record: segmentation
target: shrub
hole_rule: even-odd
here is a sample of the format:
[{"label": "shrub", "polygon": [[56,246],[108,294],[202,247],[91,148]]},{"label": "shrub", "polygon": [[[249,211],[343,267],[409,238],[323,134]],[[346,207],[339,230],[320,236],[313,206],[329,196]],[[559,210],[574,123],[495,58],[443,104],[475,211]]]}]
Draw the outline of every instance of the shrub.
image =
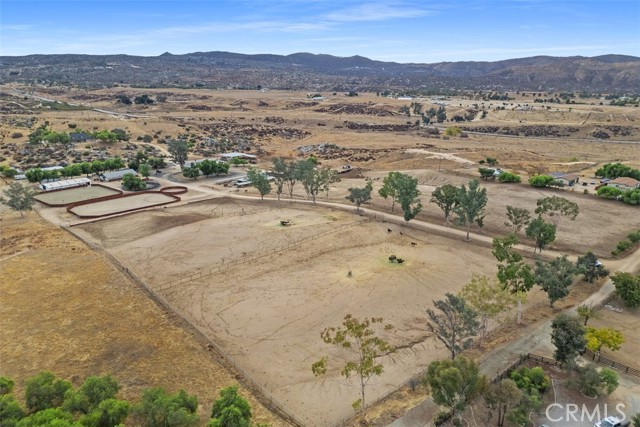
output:
[{"label": "shrub", "polygon": [[547,391],[550,386],[550,379],[548,375],[546,375],[541,367],[527,368],[525,365],[510,373],[510,377],[519,388],[530,394],[534,391],[541,394]]},{"label": "shrub", "polygon": [[605,186],[597,190],[597,195],[604,198],[609,199],[616,199],[620,196],[622,195],[622,191],[617,188],[613,187]]},{"label": "shrub", "polygon": [[640,230],[635,231],[627,235],[627,237],[632,243],[636,243],[640,242]]},{"label": "shrub", "polygon": [[547,187],[551,185],[555,181],[553,177],[548,175],[535,175],[537,176],[530,177],[528,181],[531,186],[536,187]]},{"label": "shrub", "polygon": [[503,182],[513,182],[517,183],[521,182],[521,177],[518,175],[513,173],[507,172],[502,172],[498,177],[498,181]]},{"label": "shrub", "polygon": [[11,134],[11,138],[15,139],[22,138],[24,135],[20,132],[15,132]]},{"label": "shrub", "polygon": [[630,248],[633,245],[631,241],[627,240],[625,240],[618,242],[616,248],[619,252],[623,252]]}]

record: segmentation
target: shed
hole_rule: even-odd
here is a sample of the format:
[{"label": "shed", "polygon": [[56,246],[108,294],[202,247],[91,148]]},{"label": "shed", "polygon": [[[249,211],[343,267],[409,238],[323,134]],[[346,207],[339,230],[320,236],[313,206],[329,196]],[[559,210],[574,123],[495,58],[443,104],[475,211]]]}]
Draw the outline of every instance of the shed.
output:
[{"label": "shed", "polygon": [[42,190],[47,191],[58,190],[77,187],[83,187],[92,185],[90,179],[86,178],[76,178],[74,179],[64,180],[48,182],[41,182],[39,185]]},{"label": "shed", "polygon": [[550,174],[554,179],[561,182],[565,185],[570,186],[572,186],[578,182],[579,182],[579,175],[573,174],[571,173],[555,172]]},{"label": "shed", "polygon": [[69,134],[70,142],[73,143],[77,143],[91,141],[95,140],[95,138],[91,135],[84,132],[74,132]]},{"label": "shed", "polygon": [[246,160],[250,162],[251,163],[255,163],[257,160],[257,156],[249,154],[238,152],[233,152],[231,153],[225,153],[220,156],[220,159],[224,161],[230,161],[235,158]]},{"label": "shed", "polygon": [[122,169],[117,171],[103,172],[99,174],[101,182],[102,181],[112,181],[121,180],[124,175],[126,174],[130,174],[137,175],[136,171],[132,169]]}]

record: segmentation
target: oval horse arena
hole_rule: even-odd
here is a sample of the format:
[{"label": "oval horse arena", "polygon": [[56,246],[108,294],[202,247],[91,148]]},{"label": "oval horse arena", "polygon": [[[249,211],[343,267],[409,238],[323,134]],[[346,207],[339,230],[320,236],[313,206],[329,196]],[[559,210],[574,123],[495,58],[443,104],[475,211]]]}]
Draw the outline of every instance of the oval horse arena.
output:
[{"label": "oval horse arena", "polygon": [[121,195],[108,196],[98,201],[91,201],[76,203],[67,207],[67,211],[83,219],[96,218],[135,211],[151,207],[159,206],[177,202],[182,199],[174,194],[182,194],[187,192],[186,187],[168,187],[171,191],[146,191]]}]

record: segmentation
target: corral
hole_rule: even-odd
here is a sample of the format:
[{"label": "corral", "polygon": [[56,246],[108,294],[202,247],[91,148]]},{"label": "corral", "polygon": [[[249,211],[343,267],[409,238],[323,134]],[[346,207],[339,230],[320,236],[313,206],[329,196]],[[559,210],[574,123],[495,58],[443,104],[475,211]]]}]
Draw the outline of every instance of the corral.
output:
[{"label": "corral", "polygon": [[122,191],[117,189],[96,184],[89,186],[41,193],[35,196],[34,198],[44,204],[53,207],[66,206],[71,204],[90,200],[112,195],[117,194],[122,194]]},{"label": "corral", "polygon": [[[244,203],[219,199],[205,202],[136,214],[73,228],[89,240],[102,245],[179,313],[213,341],[259,384],[309,426],[328,426],[352,414],[351,403],[358,397],[355,382],[344,380],[339,374],[341,357],[320,340],[320,332],[326,327],[339,325],[347,313],[359,317],[381,316],[396,328],[390,339],[405,348],[397,353],[383,376],[371,383],[368,399],[380,398],[422,370],[433,359],[446,356],[446,350],[434,340],[426,329],[424,310],[446,292],[457,292],[473,273],[495,274],[490,249],[459,250],[467,244],[393,225],[364,221],[359,216],[317,207],[284,207],[263,203]],[[324,354],[329,354],[331,371],[326,379],[315,379],[310,365]],[[208,271],[213,268],[213,274],[190,280],[180,280],[197,271]],[[389,263],[388,257],[393,254],[406,259],[403,265]],[[280,220],[288,220],[291,226],[283,227]]]},{"label": "corral", "polygon": [[108,196],[104,199],[97,201],[87,201],[74,204],[68,207],[67,211],[72,213],[81,218],[96,218],[119,213],[134,211],[150,207],[164,205],[175,202],[181,199],[170,192],[154,191],[145,191],[143,192],[120,195],[113,197]]}]

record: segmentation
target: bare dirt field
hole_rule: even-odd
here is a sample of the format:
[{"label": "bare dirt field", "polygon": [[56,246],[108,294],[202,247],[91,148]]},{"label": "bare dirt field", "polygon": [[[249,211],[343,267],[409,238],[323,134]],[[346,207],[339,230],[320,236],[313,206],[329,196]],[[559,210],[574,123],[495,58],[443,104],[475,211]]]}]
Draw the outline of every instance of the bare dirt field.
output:
[{"label": "bare dirt field", "polygon": [[[492,182],[482,182],[481,187],[487,189],[488,201],[483,228],[473,227],[473,231],[485,235],[498,236],[506,234],[511,231],[504,223],[506,219],[506,206],[525,208],[534,213],[537,200],[552,196],[562,196],[578,205],[580,212],[575,220],[564,218],[557,221],[557,239],[548,247],[580,255],[587,251],[592,251],[600,257],[607,258],[620,240],[624,240],[629,233],[640,228],[640,213],[638,207],[596,197],[592,194],[581,194],[583,186],[558,190],[533,188],[527,184],[504,184]],[[430,201],[430,195],[437,187],[445,184],[466,185],[475,177],[475,169],[460,168],[449,171],[443,171],[419,169],[401,171],[418,179],[423,209],[416,219],[437,224],[445,224],[442,210],[434,203]],[[377,195],[387,171],[361,171],[362,178],[343,178],[341,182],[332,185],[328,200],[323,194],[318,200],[345,203],[345,197],[350,187],[364,187],[366,178],[372,178],[373,184],[372,202],[367,206],[383,212],[390,212],[391,202]],[[296,188],[295,198],[305,198],[303,188]],[[235,190],[216,186],[215,188],[233,194]],[[257,190],[249,188],[246,194],[258,195]],[[616,221],[604,220],[611,216],[615,212]],[[521,239],[526,242],[527,238],[522,231]],[[452,217],[449,226],[456,227]],[[396,207],[396,212],[401,211]]]},{"label": "bare dirt field", "polygon": [[33,197],[37,200],[48,204],[59,205],[65,205],[120,193],[118,190],[103,186],[97,185],[92,185],[92,186],[49,192],[43,192]]},{"label": "bare dirt field", "polygon": [[159,205],[175,202],[179,200],[174,196],[160,192],[147,192],[138,194],[129,194],[124,197],[84,204],[72,207],[69,211],[80,217],[98,217],[112,214],[127,210],[136,210]]},{"label": "bare dirt field", "polygon": [[[275,253],[285,243],[351,223],[360,217],[321,208],[295,208],[261,209],[259,202],[252,205],[229,202],[219,205],[214,201],[166,209],[162,212],[149,212],[76,227],[104,246],[125,265],[155,289],[200,330],[217,343],[260,383],[310,426],[327,426],[353,413],[350,405],[357,397],[356,384],[339,377],[341,355],[320,341],[320,332],[326,327],[339,325],[344,315],[350,313],[358,317],[380,316],[397,328],[391,338],[396,344],[410,346],[395,355],[396,363],[388,364],[387,373],[370,386],[370,399],[381,397],[419,372],[433,359],[447,354],[426,330],[424,309],[447,292],[457,292],[473,273],[495,274],[489,250],[460,251],[465,244],[413,231],[408,234],[388,233],[385,223],[365,223],[304,243],[289,250]],[[174,278],[239,258],[253,249],[274,250],[273,255],[226,269],[220,273],[169,288],[161,286]],[[335,363],[328,378],[320,380],[313,377],[310,366],[321,354],[328,354]],[[388,257],[392,253],[407,260],[401,265],[389,263]],[[294,224],[285,228],[278,223],[283,218]]]}]

